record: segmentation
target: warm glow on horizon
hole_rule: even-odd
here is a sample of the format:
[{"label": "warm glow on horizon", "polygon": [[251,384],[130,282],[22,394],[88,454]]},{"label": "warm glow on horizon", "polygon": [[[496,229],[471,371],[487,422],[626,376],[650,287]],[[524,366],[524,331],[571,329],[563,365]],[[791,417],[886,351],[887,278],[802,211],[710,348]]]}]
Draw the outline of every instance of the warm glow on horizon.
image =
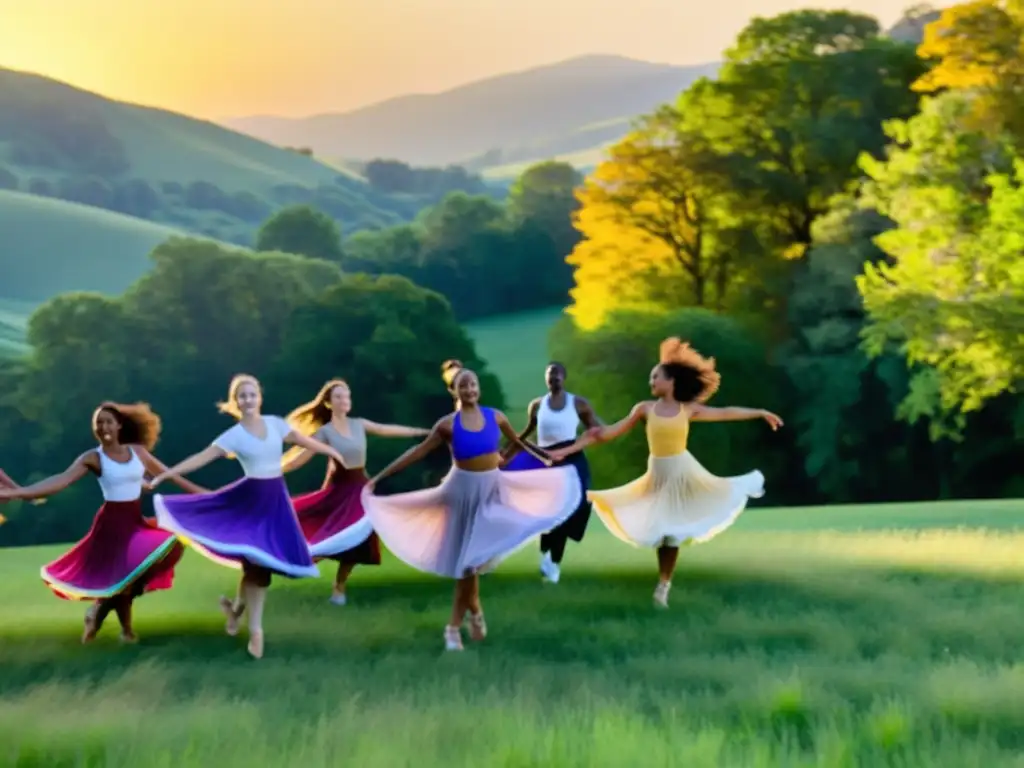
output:
[{"label": "warm glow on horizon", "polygon": [[477,79],[586,54],[605,53],[676,64],[695,64],[715,60],[752,15],[770,15],[802,7],[848,8],[877,16],[885,26],[899,18],[902,6],[898,0],[727,0],[714,4],[669,0],[309,0],[292,4],[274,0],[92,0],[0,0],[0,66],[40,73],[113,98],[162,107],[212,119],[253,114],[303,115],[345,110],[406,93],[438,91]]}]

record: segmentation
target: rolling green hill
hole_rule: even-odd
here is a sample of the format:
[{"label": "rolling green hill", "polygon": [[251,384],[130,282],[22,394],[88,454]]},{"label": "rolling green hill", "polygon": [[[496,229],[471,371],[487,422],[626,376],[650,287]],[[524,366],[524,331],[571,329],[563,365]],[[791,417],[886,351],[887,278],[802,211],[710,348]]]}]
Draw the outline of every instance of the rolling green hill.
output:
[{"label": "rolling green hill", "polygon": [[234,242],[247,243],[255,227],[276,208],[289,203],[310,201],[343,223],[348,230],[394,223],[410,215],[408,203],[378,193],[359,179],[305,155],[268,144],[217,125],[164,110],[118,102],[35,74],[0,69],[0,187],[78,202],[184,228]]},{"label": "rolling green hill", "polygon": [[152,248],[169,237],[184,234],[180,230],[112,212],[77,204],[9,191],[0,191],[0,286],[0,300],[10,302],[2,306],[10,315],[36,305],[61,292],[76,290],[97,291],[110,294],[120,293],[149,268],[147,257]]}]

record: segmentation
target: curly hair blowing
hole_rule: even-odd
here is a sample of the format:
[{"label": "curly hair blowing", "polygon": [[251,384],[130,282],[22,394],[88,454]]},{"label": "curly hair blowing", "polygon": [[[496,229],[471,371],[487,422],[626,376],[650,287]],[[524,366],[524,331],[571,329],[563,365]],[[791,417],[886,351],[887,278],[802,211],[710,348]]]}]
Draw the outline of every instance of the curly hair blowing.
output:
[{"label": "curly hair blowing", "polygon": [[123,404],[107,401],[98,406],[94,412],[94,417],[101,412],[107,412],[114,416],[120,426],[118,439],[121,444],[132,444],[141,445],[151,451],[158,441],[162,426],[161,418],[151,409],[148,403],[140,402],[132,404]]},{"label": "curly hair blowing", "polygon": [[661,344],[659,352],[659,362],[664,374],[673,381],[673,397],[680,402],[705,402],[711,398],[720,387],[721,377],[715,368],[715,359],[703,357],[687,343],[676,337],[666,338]]}]

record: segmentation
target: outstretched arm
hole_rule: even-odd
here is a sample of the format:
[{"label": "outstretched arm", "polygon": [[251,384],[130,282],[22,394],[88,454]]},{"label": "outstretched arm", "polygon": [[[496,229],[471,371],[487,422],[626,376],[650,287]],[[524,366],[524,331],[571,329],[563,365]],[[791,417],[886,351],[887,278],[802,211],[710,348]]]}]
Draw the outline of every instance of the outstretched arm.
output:
[{"label": "outstretched arm", "polygon": [[782,419],[775,414],[763,409],[754,409],[742,407],[731,407],[719,408],[698,404],[689,406],[691,421],[716,422],[743,421],[748,420],[764,419],[774,432],[783,425]]},{"label": "outstretched arm", "polygon": [[[167,473],[168,469],[161,461],[153,456],[144,446],[134,445],[133,449],[142,462],[147,472],[154,478],[162,474]],[[210,493],[209,489],[207,489],[179,476],[173,475],[168,475],[169,479],[181,488],[188,493],[195,494]]]},{"label": "outstretched arm", "polygon": [[531,444],[521,439],[512,427],[506,416],[501,411],[496,411],[495,416],[500,429],[502,433],[510,443],[515,446],[520,450],[525,450],[546,465],[550,467],[553,463],[546,453],[541,451]]},{"label": "outstretched arm", "polygon": [[441,419],[432,429],[424,440],[404,453],[370,480],[369,484],[370,490],[382,480],[396,473],[401,471],[426,457],[432,451],[444,443],[443,430],[445,419]]},{"label": "outstretched arm", "polygon": [[591,429],[605,426],[604,422],[599,418],[589,401],[585,398],[578,396],[575,397],[575,403],[577,414],[583,424],[588,430]]},{"label": "outstretched arm", "polygon": [[648,403],[642,402],[636,404],[625,418],[609,426],[591,428],[571,445],[559,450],[551,452],[552,457],[559,460],[585,449],[591,445],[611,441],[627,433],[646,417]]},{"label": "outstretched arm", "polygon": [[381,437],[401,438],[424,437],[430,434],[430,429],[390,424],[381,424],[363,418],[362,420],[366,433]]},{"label": "outstretched arm", "polygon": [[308,449],[302,448],[290,460],[287,455],[293,451],[289,451],[284,458],[288,460],[283,460],[282,467],[282,473],[287,474],[300,468],[308,463],[316,453]]},{"label": "outstretched arm", "polygon": [[506,448],[501,452],[503,462],[507,461],[513,457],[522,450],[519,444],[523,444],[534,450],[539,450],[534,444],[527,441],[527,439],[535,430],[537,426],[537,413],[539,408],[540,400],[539,398],[530,402],[527,409],[527,414],[528,420],[526,426],[518,434],[518,441],[510,441]]},{"label": "outstretched arm", "polygon": [[285,441],[301,447],[309,452],[327,456],[334,459],[342,466],[347,468],[343,458],[339,452],[331,446],[314,439],[292,429],[285,437]]},{"label": "outstretched arm", "polygon": [[14,489],[20,487],[0,468],[0,488],[5,488]]},{"label": "outstretched arm", "polygon": [[165,470],[154,477],[148,485],[151,490],[157,487],[163,480],[173,477],[179,477],[197,470],[228,454],[219,446],[211,444],[203,450],[185,459],[169,469]]},{"label": "outstretched arm", "polygon": [[28,486],[0,489],[0,501],[17,500],[32,500],[51,496],[63,490],[79,480],[87,474],[91,462],[95,470],[95,451],[89,451],[80,456],[63,472]]}]

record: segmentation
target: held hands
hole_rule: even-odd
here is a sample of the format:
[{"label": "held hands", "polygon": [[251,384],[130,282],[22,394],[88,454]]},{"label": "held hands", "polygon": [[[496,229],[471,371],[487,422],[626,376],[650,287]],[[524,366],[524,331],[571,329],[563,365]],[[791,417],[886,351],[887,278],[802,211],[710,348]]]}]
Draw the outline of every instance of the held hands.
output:
[{"label": "held hands", "polygon": [[166,473],[161,473],[148,481],[144,486],[148,491],[152,491],[166,479]]},{"label": "held hands", "polygon": [[760,415],[766,422],[773,431],[776,431],[783,426],[783,420],[777,415],[764,409]]}]

